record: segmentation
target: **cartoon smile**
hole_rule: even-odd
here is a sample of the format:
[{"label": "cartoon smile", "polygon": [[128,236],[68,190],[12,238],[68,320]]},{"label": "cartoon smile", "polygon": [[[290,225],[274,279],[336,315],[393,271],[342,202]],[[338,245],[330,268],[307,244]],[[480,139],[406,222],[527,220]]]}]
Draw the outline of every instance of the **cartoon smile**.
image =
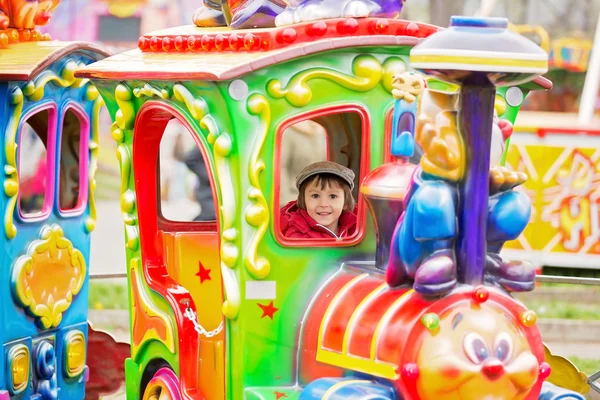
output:
[{"label": "cartoon smile", "polygon": [[444,400],[456,399],[463,400],[517,400],[525,398],[537,380],[539,372],[539,362],[530,350],[528,342],[518,326],[518,322],[504,312],[484,304],[480,306],[462,307],[451,311],[440,317],[439,331],[425,338],[419,356],[419,371],[418,390],[421,398]]}]

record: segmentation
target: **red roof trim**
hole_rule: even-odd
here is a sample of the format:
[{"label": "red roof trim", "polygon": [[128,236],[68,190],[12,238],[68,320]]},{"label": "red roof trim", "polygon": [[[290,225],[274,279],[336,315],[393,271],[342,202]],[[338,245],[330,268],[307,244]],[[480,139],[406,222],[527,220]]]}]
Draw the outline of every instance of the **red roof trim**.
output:
[{"label": "red roof trim", "polygon": [[196,53],[209,52],[252,52],[276,50],[303,43],[307,43],[324,38],[329,39],[345,37],[358,37],[378,35],[406,36],[418,38],[424,38],[442,29],[436,26],[404,20],[376,18],[342,18],[303,23],[284,27],[244,31],[240,30],[231,31],[226,29],[218,32],[178,36],[174,34],[159,36],[149,34],[141,37],[138,42],[138,48],[144,52],[154,53],[171,52],[179,53],[188,52]]}]

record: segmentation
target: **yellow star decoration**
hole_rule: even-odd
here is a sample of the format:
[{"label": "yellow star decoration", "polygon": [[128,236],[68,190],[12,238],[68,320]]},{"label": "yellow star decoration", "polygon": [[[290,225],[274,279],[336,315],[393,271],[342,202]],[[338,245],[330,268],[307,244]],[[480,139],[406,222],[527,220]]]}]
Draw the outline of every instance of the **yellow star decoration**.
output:
[{"label": "yellow star decoration", "polygon": [[63,231],[57,224],[43,227],[40,234],[40,240],[33,241],[29,247],[28,253],[18,258],[13,269],[13,294],[16,302],[37,318],[42,328],[47,329],[58,326],[61,322],[63,313],[71,306],[74,295],[78,294],[84,284],[86,275],[86,268],[84,256],[79,250],[75,249],[72,243],[64,237]]}]

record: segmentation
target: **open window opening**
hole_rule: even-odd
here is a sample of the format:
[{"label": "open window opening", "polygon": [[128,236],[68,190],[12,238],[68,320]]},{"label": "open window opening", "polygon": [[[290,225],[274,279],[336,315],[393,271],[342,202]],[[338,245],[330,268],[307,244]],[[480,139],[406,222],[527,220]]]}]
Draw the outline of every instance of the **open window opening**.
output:
[{"label": "open window opening", "polygon": [[72,108],[68,108],[63,116],[59,155],[59,207],[62,212],[77,212],[83,209],[85,206],[87,194],[87,148],[89,132],[89,125],[83,113]]},{"label": "open window opening", "polygon": [[161,224],[195,222],[207,229],[216,229],[216,222],[215,205],[210,173],[200,148],[187,128],[178,119],[174,118],[168,122],[160,143],[158,177]]},{"label": "open window opening", "polygon": [[22,124],[20,130],[18,148],[19,199],[19,213],[24,218],[38,218],[43,217],[51,212],[52,204],[50,190],[52,186],[50,173],[52,169],[51,153],[47,150],[52,147],[49,143],[52,128],[56,125],[56,114],[54,109],[48,108],[37,111],[26,119]]},{"label": "open window opening", "polygon": [[[354,243],[359,240],[364,227],[364,205],[359,196],[359,184],[368,169],[368,148],[369,126],[367,113],[356,107],[335,107],[314,112],[293,118],[281,124],[277,135],[275,179],[275,204],[279,205],[274,216],[276,236],[279,242],[288,245],[333,245],[341,241],[345,244]],[[333,168],[334,173],[324,173],[312,174],[297,187],[297,178],[304,168],[311,166],[324,165],[324,168]],[[324,161],[331,164],[315,164]]]}]

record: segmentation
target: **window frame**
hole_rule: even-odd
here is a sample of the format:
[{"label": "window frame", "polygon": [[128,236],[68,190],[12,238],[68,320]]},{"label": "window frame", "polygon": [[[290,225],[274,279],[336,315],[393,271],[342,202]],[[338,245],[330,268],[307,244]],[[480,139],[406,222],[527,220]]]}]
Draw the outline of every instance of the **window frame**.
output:
[{"label": "window frame", "polygon": [[[80,106],[70,100],[62,109],[60,121],[60,125],[57,125],[56,136],[57,151],[56,156],[56,185],[55,202],[59,215],[66,217],[73,217],[82,215],[86,211],[89,191],[89,152],[90,130],[91,126],[89,118],[86,112]],[[70,110],[78,117],[80,124],[79,174],[79,193],[76,206],[70,209],[62,209],[60,202],[60,179],[62,148],[63,126],[66,113]],[[58,134],[58,126],[60,126],[60,134]]]},{"label": "window frame", "polygon": [[20,147],[24,124],[33,116],[44,111],[48,111],[48,116],[46,148],[46,182],[44,196],[44,202],[40,212],[33,214],[24,214],[21,209],[21,193],[20,189],[17,198],[16,212],[20,222],[29,223],[43,221],[47,219],[51,214],[54,206],[54,193],[56,173],[56,144],[58,113],[58,108],[55,102],[49,102],[33,107],[24,114],[19,121],[18,130],[16,141],[17,145],[16,155],[17,165],[17,173],[20,186],[22,182],[21,175]]},{"label": "window frame", "polygon": [[[354,246],[361,242],[366,232],[367,212],[367,205],[359,189],[357,197],[357,228],[355,234],[348,238],[339,239],[333,238],[314,239],[310,238],[286,238],[280,230],[280,209],[279,204],[280,198],[281,144],[285,130],[296,123],[306,120],[329,115],[354,112],[361,117],[361,151],[358,183],[360,185],[365,177],[370,171],[371,121],[367,109],[360,105],[343,104],[323,107],[289,117],[277,125],[275,136],[273,166],[274,171],[273,175],[272,208],[273,221],[271,228],[275,240],[280,246],[289,248],[308,247],[347,247]],[[327,131],[327,159],[330,159],[329,150],[329,138],[331,133]]]},{"label": "window frame", "polygon": [[[210,165],[208,157],[206,153],[207,147],[198,136],[191,124],[187,121],[183,115],[173,111],[172,116],[163,129],[159,141],[155,175],[156,181],[156,197],[157,219],[158,229],[165,232],[219,232],[219,228],[218,224],[219,218],[219,204],[215,187],[215,181],[214,170],[210,169]],[[169,219],[164,216],[162,210],[162,202],[160,194],[161,187],[160,182],[160,145],[164,136],[168,123],[173,119],[177,119],[187,132],[192,138],[195,144],[199,149],[205,165],[209,170],[209,180],[217,217],[214,221],[178,221]]]}]

